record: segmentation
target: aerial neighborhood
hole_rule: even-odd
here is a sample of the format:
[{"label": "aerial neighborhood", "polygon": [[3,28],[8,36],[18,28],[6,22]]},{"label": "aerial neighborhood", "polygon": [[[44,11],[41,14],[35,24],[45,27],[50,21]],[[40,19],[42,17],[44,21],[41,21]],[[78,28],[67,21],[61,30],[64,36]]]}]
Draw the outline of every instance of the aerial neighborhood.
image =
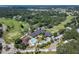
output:
[{"label": "aerial neighborhood", "polygon": [[52,6],[48,5],[50,6],[8,6],[0,7],[0,53],[3,54],[74,54],[79,53],[79,45],[78,47],[79,43],[79,6],[63,6],[65,5],[59,6]]}]

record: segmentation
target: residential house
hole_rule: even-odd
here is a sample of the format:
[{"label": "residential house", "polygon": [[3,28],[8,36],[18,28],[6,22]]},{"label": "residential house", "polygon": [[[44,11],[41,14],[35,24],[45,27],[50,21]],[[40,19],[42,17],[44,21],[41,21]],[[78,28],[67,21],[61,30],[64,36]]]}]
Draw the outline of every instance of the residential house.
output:
[{"label": "residential house", "polygon": [[40,29],[35,31],[30,35],[34,37],[40,34],[42,34],[47,37],[52,36],[52,34],[48,32],[47,32],[44,30],[42,30]]},{"label": "residential house", "polygon": [[21,36],[22,43],[26,45],[30,45],[29,44],[30,37],[24,36],[22,38]]}]

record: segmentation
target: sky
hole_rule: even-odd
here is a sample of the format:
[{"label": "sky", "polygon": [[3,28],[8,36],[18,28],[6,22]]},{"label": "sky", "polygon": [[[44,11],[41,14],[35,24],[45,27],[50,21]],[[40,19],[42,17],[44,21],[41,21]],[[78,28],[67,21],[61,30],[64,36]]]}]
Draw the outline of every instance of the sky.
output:
[{"label": "sky", "polygon": [[0,5],[79,5],[79,0],[0,0]]}]

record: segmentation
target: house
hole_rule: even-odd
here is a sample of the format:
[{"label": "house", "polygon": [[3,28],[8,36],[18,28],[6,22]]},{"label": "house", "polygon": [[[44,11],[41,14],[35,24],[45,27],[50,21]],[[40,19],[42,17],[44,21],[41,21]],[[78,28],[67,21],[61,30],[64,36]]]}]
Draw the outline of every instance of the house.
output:
[{"label": "house", "polygon": [[60,35],[56,37],[54,37],[54,41],[55,40],[61,41],[60,40],[63,36],[63,34]]},{"label": "house", "polygon": [[45,36],[48,37],[52,36],[52,34],[48,32],[45,32]]},{"label": "house", "polygon": [[48,37],[47,36],[46,41],[50,42],[52,40],[50,39],[52,38]]},{"label": "house", "polygon": [[48,32],[47,32],[44,30],[39,29],[35,31],[30,35],[34,37],[40,34],[42,34],[47,37],[52,36],[52,34]]},{"label": "house", "polygon": [[42,33],[44,33],[44,30],[43,30],[40,29],[35,31],[30,35],[34,37]]},{"label": "house", "polygon": [[23,44],[28,45],[29,43],[30,37],[24,36],[25,37],[21,37],[22,43]]}]

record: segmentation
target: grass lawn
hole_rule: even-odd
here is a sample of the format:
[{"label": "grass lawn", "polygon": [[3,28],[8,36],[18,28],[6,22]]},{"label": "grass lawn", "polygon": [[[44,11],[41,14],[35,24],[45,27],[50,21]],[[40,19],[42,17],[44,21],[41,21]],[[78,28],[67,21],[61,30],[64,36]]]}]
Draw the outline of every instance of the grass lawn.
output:
[{"label": "grass lawn", "polygon": [[49,29],[45,29],[48,31],[52,33],[52,34],[57,32],[62,29],[65,29],[64,25],[65,25],[71,22],[71,19],[73,19],[73,16],[67,16],[67,18],[63,23],[62,21],[59,25],[52,27],[54,28]]},{"label": "grass lawn", "polygon": [[[26,29],[27,31],[29,27],[30,27],[28,23],[20,22],[22,21],[17,21],[13,19],[0,19],[0,23],[5,24],[3,25],[7,26],[8,31],[5,31],[3,35],[4,37],[4,39],[6,43],[10,43],[13,42],[13,41],[21,36],[22,36],[22,32],[26,31]],[[22,24],[23,28],[21,26]]]}]

